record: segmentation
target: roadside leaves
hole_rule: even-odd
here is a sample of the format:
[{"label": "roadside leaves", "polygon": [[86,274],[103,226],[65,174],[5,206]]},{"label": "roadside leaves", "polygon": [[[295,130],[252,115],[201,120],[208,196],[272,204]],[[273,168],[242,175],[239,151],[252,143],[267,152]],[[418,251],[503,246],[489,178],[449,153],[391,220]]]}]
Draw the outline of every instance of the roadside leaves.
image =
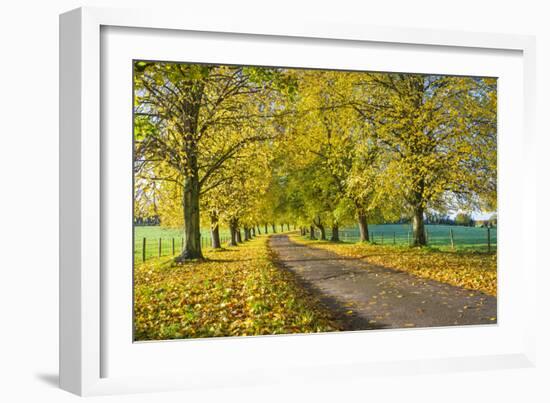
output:
[{"label": "roadside leaves", "polygon": [[135,266],[134,281],[135,292],[134,315],[135,341],[190,338],[320,332],[339,330],[331,320],[330,315],[315,298],[300,286],[292,273],[279,269],[271,262],[266,243],[267,237],[259,237],[237,248],[228,248],[220,252],[205,251],[206,261],[189,263],[173,267],[169,258],[151,260]]},{"label": "roadside leaves", "polygon": [[411,248],[402,246],[384,245],[374,245],[366,243],[351,244],[347,243],[335,243],[306,240],[298,236],[293,236],[292,240],[310,246],[330,251],[343,256],[358,258],[363,258],[370,263],[401,271],[407,272],[422,278],[430,279],[465,288],[480,291],[493,296],[497,296],[497,262],[496,254],[489,254],[478,252],[457,251],[453,252],[441,251],[431,248]]}]

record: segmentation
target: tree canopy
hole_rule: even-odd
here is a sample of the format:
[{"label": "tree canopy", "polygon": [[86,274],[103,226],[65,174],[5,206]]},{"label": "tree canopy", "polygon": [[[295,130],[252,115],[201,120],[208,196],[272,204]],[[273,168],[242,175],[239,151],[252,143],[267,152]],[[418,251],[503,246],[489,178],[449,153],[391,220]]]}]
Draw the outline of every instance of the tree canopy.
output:
[{"label": "tree canopy", "polygon": [[324,239],[329,228],[332,240],[338,240],[339,226],[358,224],[362,241],[368,241],[368,223],[411,219],[414,245],[425,245],[424,220],[428,214],[445,214],[452,209],[494,211],[496,207],[496,116],[497,96],[496,79],[433,75],[312,70],[136,61],[134,65],[134,192],[136,217],[158,217],[162,225],[184,227],[185,248],[178,261],[201,258],[200,227],[211,227],[213,247],[221,247],[217,233],[220,224],[230,229],[235,244],[243,228],[245,237],[262,228],[293,224],[312,233],[316,227]]}]

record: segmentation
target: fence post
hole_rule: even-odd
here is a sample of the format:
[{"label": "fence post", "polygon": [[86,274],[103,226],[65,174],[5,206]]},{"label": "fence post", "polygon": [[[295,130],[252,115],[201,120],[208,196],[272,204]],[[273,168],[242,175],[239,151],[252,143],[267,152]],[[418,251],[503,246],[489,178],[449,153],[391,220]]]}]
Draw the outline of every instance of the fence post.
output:
[{"label": "fence post", "polygon": [[426,244],[430,243],[429,242],[429,238],[428,231],[426,228],[425,232]]},{"label": "fence post", "polygon": [[172,238],[172,255],[175,255],[175,240],[176,239]]},{"label": "fence post", "polygon": [[491,251],[491,245],[490,232],[490,228],[491,227],[487,226],[487,237],[488,253],[492,252]]},{"label": "fence post", "polygon": [[453,250],[455,249],[454,238],[454,236],[452,228],[450,228],[450,236],[451,246]]},{"label": "fence post", "polygon": [[407,235],[407,243],[409,247],[410,245],[410,230],[408,230]]},{"label": "fence post", "polygon": [[395,246],[396,242],[396,234],[394,230],[393,235],[393,243]]},{"label": "fence post", "polygon": [[162,253],[162,238],[159,238],[158,249],[158,256],[161,257]]},{"label": "fence post", "polygon": [[142,243],[142,261],[143,263],[146,259],[146,239],[144,236]]}]

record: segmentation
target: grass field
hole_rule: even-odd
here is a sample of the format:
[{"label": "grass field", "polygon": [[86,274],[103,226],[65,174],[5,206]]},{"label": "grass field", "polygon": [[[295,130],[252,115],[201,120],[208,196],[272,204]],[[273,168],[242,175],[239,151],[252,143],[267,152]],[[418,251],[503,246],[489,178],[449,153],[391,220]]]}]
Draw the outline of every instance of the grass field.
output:
[{"label": "grass field", "polygon": [[[454,245],[455,250],[482,251],[488,251],[487,228],[440,225],[426,225],[429,246],[445,251],[452,250],[450,232],[453,231]],[[168,256],[179,253],[182,249],[183,235],[183,230],[176,228],[168,228],[157,226],[136,226],[134,240],[134,254],[136,261],[142,259],[143,241],[145,237],[146,259],[159,256],[159,239],[160,241],[160,256]],[[381,224],[379,225],[369,225],[371,240],[377,244],[409,245],[411,234],[410,224]],[[341,240],[347,242],[357,242],[359,238],[358,227],[349,227],[340,231]],[[201,240],[203,248],[208,248],[211,243],[209,228],[204,228],[201,232]],[[497,244],[497,228],[490,228],[491,250],[496,250]],[[220,231],[220,237],[223,245],[229,241],[229,230],[222,227]],[[268,227],[270,233],[272,233],[271,227]],[[261,227],[263,234],[265,228]]]},{"label": "grass field", "polygon": [[[181,252],[184,234],[182,228],[170,228],[158,226],[134,226],[134,256],[136,261],[142,261],[143,240],[145,239],[146,259],[154,257],[159,257],[159,241],[160,239],[160,256],[170,256]],[[203,249],[209,248],[211,244],[211,235],[208,227],[201,229],[201,242]],[[230,238],[229,230],[220,226],[220,238],[222,245],[227,244]],[[271,227],[268,227],[269,233],[272,233]],[[262,234],[264,231],[264,227],[261,227]],[[276,229],[280,232],[280,226]]]},{"label": "grass field", "polygon": [[[426,231],[428,239],[428,246],[435,247],[444,250],[448,250],[452,249],[451,242],[451,231],[452,229],[455,249],[459,250],[486,251],[488,248],[488,232],[487,228],[441,225],[426,225]],[[408,245],[411,241],[412,231],[409,224],[382,224],[380,225],[369,225],[369,232],[371,237],[371,241],[377,244],[387,244]],[[341,240],[351,242],[357,242],[359,239],[359,230],[355,227],[343,229],[340,234]],[[490,232],[491,248],[496,249],[497,241],[497,232],[496,228],[491,228]]]}]

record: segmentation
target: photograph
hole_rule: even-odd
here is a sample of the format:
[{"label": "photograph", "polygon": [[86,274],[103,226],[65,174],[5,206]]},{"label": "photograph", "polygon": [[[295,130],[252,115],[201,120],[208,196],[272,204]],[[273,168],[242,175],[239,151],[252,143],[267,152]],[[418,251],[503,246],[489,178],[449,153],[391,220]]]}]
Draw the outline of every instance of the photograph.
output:
[{"label": "photograph", "polygon": [[185,61],[132,60],[133,100],[133,167],[133,220],[127,227],[133,226],[133,342],[220,337],[280,335],[497,324],[497,86],[497,77],[449,75],[434,73],[339,70],[292,67],[193,63]]}]

